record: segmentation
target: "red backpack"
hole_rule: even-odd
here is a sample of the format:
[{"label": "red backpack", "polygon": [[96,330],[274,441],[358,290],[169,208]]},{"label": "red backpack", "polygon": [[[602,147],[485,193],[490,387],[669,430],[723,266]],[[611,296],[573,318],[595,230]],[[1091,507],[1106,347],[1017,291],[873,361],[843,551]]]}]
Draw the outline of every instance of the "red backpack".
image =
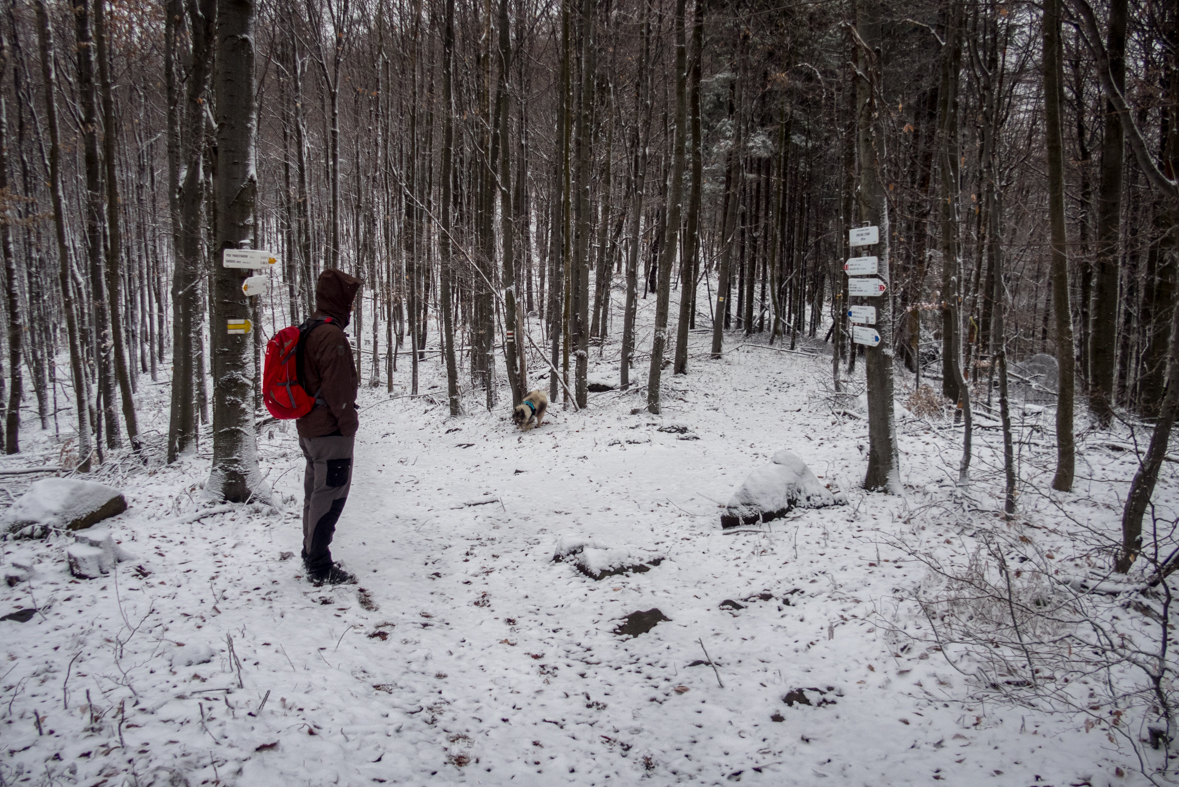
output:
[{"label": "red backpack", "polygon": [[304,347],[307,335],[317,326],[335,321],[329,317],[309,320],[298,326],[289,326],[281,330],[268,341],[264,362],[262,399],[273,418],[283,420],[300,418],[310,412],[317,403],[318,391],[315,396],[309,395],[302,385],[304,361]]}]

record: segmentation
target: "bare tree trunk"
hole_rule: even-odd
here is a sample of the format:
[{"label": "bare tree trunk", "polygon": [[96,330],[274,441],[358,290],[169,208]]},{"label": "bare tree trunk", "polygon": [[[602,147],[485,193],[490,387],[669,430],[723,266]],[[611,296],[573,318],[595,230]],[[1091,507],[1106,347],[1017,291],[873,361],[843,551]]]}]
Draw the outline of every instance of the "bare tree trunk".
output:
[{"label": "bare tree trunk", "polygon": [[690,123],[692,137],[691,150],[691,189],[689,196],[685,232],[681,281],[681,296],[674,364],[674,374],[688,374],[688,340],[690,327],[694,324],[697,280],[699,265],[699,233],[703,175],[700,87],[701,83],[704,13],[702,0],[696,0],[694,7],[694,19],[692,35],[692,57],[689,69],[688,80]]},{"label": "bare tree trunk", "polygon": [[733,130],[733,144],[728,151],[728,163],[724,185],[724,213],[720,241],[720,258],[715,309],[712,330],[711,358],[721,359],[723,351],[723,332],[726,322],[728,293],[730,288],[730,274],[743,186],[742,163],[744,140],[740,106],[742,98],[739,77],[731,90],[729,116]]},{"label": "bare tree trunk", "polygon": [[[120,206],[115,145],[116,141],[116,120],[112,92],[106,26],[106,0],[95,0],[96,31],[100,86],[105,130],[104,139],[104,154],[106,166],[107,215],[109,248],[106,270],[107,293],[109,298],[115,373],[120,392],[123,416],[132,450],[139,453],[140,445],[134,399],[126,357],[122,323],[119,306],[122,301],[120,271],[122,244],[119,216]],[[146,286],[146,282],[141,282],[140,286]]]},{"label": "bare tree trunk", "polygon": [[97,440],[105,436],[106,448],[117,448],[121,443],[114,405],[114,388],[109,355],[111,320],[104,267],[103,204],[98,147],[98,120],[95,97],[94,49],[90,24],[89,0],[73,0],[73,14],[75,26],[78,85],[82,114],[82,133],[86,187],[85,210],[86,241],[95,349],[95,364],[99,399],[98,403]]},{"label": "bare tree trunk", "polygon": [[569,196],[571,103],[570,99],[571,77],[570,0],[561,3],[561,60],[559,68],[560,89],[557,98],[557,118],[556,141],[557,153],[554,157],[554,194],[550,206],[550,263],[551,269],[547,315],[550,328],[551,352],[550,400],[555,402],[561,386],[557,370],[561,355],[562,341],[565,337],[566,327],[563,316],[567,308],[567,299],[564,294],[567,284],[565,271],[568,264],[569,250]]},{"label": "bare tree trunk", "polygon": [[518,355],[522,358],[524,351],[524,336],[516,336],[517,312],[517,292],[518,281],[514,251],[514,218],[511,195],[512,174],[511,163],[509,88],[512,58],[508,6],[508,0],[499,0],[498,25],[498,43],[499,75],[497,91],[497,106],[499,146],[499,168],[498,187],[500,205],[505,323],[507,338],[505,345],[505,361],[514,407],[520,404],[527,393],[523,388],[524,382],[519,372]]},{"label": "bare tree trunk", "polygon": [[1073,431],[1073,410],[1075,386],[1075,359],[1070,301],[1064,186],[1064,170],[1061,108],[1063,103],[1060,0],[1046,0],[1043,15],[1043,57],[1046,142],[1049,181],[1048,192],[1052,255],[1051,275],[1056,344],[1059,374],[1056,421],[1057,467],[1051,488],[1061,491],[1071,491],[1075,472],[1075,439]]},{"label": "bare tree trunk", "polygon": [[954,345],[954,337],[961,334],[952,323],[954,316],[953,307],[961,302],[960,281],[959,219],[958,206],[960,187],[960,160],[958,126],[958,93],[962,51],[961,31],[962,21],[962,3],[958,0],[950,0],[946,30],[946,42],[943,46],[941,85],[939,93],[940,135],[938,158],[941,186],[942,301],[943,343],[942,359],[943,395],[954,402],[960,402],[964,392],[960,390],[955,364],[960,362],[963,347]]},{"label": "bare tree trunk", "polygon": [[675,140],[672,155],[672,167],[667,208],[666,232],[659,262],[656,310],[647,396],[647,410],[653,414],[661,414],[661,396],[660,387],[663,358],[668,338],[669,305],[672,269],[679,249],[678,236],[681,221],[683,194],[683,177],[685,166],[686,137],[689,132],[687,124],[687,99],[686,95],[687,71],[685,22],[686,0],[677,0],[674,20],[676,53],[675,68],[676,113],[675,120]]},{"label": "bare tree trunk", "polygon": [[[1120,278],[1119,248],[1124,151],[1124,136],[1121,123],[1111,102],[1107,99],[1098,198],[1098,214],[1096,248],[1096,267],[1090,338],[1090,375],[1089,401],[1092,412],[1102,426],[1108,427],[1112,423],[1117,340],[1118,289]],[[1107,46],[1113,83],[1121,91],[1125,86],[1125,67],[1124,56],[1128,15],[1128,0],[1112,0],[1109,13]]]},{"label": "bare tree trunk", "polygon": [[579,410],[587,405],[588,370],[590,241],[593,228],[591,200],[591,160],[595,67],[596,28],[594,16],[595,4],[590,0],[582,0],[580,9],[581,83],[579,94],[579,110],[575,125],[576,175],[576,216],[575,249],[572,260],[573,274],[570,282],[569,339],[574,346],[575,366],[574,380],[575,402]]},{"label": "bare tree trunk", "polygon": [[648,148],[650,135],[650,97],[651,91],[649,61],[651,26],[649,5],[643,4],[643,14],[642,55],[639,62],[635,86],[635,112],[632,142],[633,150],[631,172],[632,201],[628,232],[629,242],[626,265],[626,295],[624,307],[620,367],[620,386],[623,391],[630,388],[630,370],[633,363],[635,343],[635,321],[637,309],[637,289],[638,263],[641,246],[641,233]]},{"label": "bare tree trunk", "polygon": [[892,293],[889,262],[890,242],[889,210],[883,184],[884,154],[879,104],[883,66],[881,62],[881,6],[874,0],[856,0],[856,26],[863,44],[862,75],[857,84],[857,128],[860,174],[860,217],[879,227],[878,275],[889,289],[877,299],[879,344],[865,350],[869,425],[868,465],[864,485],[865,489],[900,494],[900,483],[894,417],[893,376],[894,346],[893,336]]},{"label": "bare tree trunk", "polygon": [[239,502],[270,497],[259,472],[252,403],[255,358],[252,351],[252,338],[247,334],[229,334],[227,323],[249,317],[247,298],[242,289],[243,269],[226,268],[221,264],[224,250],[245,248],[251,239],[257,186],[254,165],[255,158],[254,29],[255,6],[252,0],[217,0],[217,45],[214,78],[217,118],[214,194],[215,200],[216,253],[210,329],[215,397],[213,412],[213,461],[205,492],[215,499]]},{"label": "bare tree trunk", "polygon": [[62,192],[60,135],[57,115],[55,57],[51,26],[44,0],[33,0],[37,19],[47,122],[50,141],[49,161],[50,189],[52,199],[59,259],[59,283],[66,322],[77,415],[79,471],[89,473],[92,448],[89,406],[89,383],[83,364],[83,352],[71,276],[71,256],[66,234],[65,210]]},{"label": "bare tree trunk", "polygon": [[442,60],[442,85],[443,143],[441,157],[441,221],[440,290],[443,327],[442,347],[445,357],[449,408],[452,418],[461,415],[461,404],[458,385],[458,375],[454,342],[452,295],[453,241],[451,223],[453,164],[453,129],[454,105],[452,79],[454,52],[454,0],[446,0]]},{"label": "bare tree trunk", "polygon": [[[20,299],[11,233],[11,227],[16,217],[10,203],[6,199],[0,207],[0,253],[3,257],[5,275],[7,315],[8,319],[7,330],[9,349],[9,386],[4,428],[4,453],[14,454],[19,452],[20,408],[23,393],[22,372],[22,346],[24,329],[21,318]],[[6,96],[2,89],[9,56],[6,37],[0,35],[0,194],[9,194],[8,168],[9,164]]]},{"label": "bare tree trunk", "polygon": [[[199,354],[200,296],[203,267],[201,258],[204,192],[203,169],[203,127],[217,6],[214,0],[199,0],[188,4],[191,50],[186,69],[186,89],[179,135],[169,134],[171,192],[178,194],[174,211],[176,250],[172,288],[173,314],[173,363],[171,413],[167,461],[172,462],[195,445],[198,438],[196,401],[199,376],[203,376],[203,364]],[[180,12],[180,0],[169,3],[168,20],[172,27],[172,35],[167,37],[166,66],[178,54],[176,26]],[[167,70],[172,75],[169,85],[170,104],[179,102],[179,88],[173,83],[175,66]],[[181,183],[178,176],[183,170],[184,179]]]}]

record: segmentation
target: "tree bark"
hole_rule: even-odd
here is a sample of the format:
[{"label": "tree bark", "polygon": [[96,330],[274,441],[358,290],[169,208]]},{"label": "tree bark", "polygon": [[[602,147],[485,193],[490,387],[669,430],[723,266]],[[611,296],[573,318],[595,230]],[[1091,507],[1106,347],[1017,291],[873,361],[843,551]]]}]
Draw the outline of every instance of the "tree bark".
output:
[{"label": "tree bark", "polygon": [[686,0],[677,0],[674,20],[676,53],[675,68],[676,113],[675,120],[675,139],[672,156],[672,167],[668,201],[666,232],[659,262],[657,299],[651,361],[648,381],[647,408],[651,414],[661,414],[661,398],[660,385],[663,360],[668,338],[668,325],[672,267],[675,263],[679,247],[678,240],[682,211],[686,140],[688,132],[686,87],[687,77],[685,19]]},{"label": "tree bark", "polygon": [[[1116,359],[1120,269],[1119,243],[1120,237],[1122,185],[1124,162],[1124,136],[1121,123],[1111,101],[1106,98],[1098,204],[1094,298],[1090,336],[1090,376],[1089,400],[1091,411],[1104,428],[1112,424]],[[1109,13],[1107,46],[1112,83],[1122,92],[1125,88],[1125,53],[1128,12],[1128,0],[1112,0]]]},{"label": "tree bark", "polygon": [[67,239],[64,200],[62,195],[60,134],[57,114],[55,56],[51,26],[44,0],[33,0],[38,24],[43,85],[45,93],[46,118],[50,140],[49,163],[50,186],[59,259],[59,283],[66,322],[77,419],[79,471],[88,473],[93,449],[89,407],[89,384],[83,363],[83,351],[71,276],[71,254]]},{"label": "tree bark", "polygon": [[[3,257],[7,314],[7,330],[9,350],[9,385],[4,427],[4,452],[11,455],[19,452],[20,407],[23,396],[22,367],[23,327],[21,316],[20,299],[11,230],[16,216],[9,201],[5,200],[0,207],[0,253]],[[6,94],[0,89],[0,194],[9,194],[8,171],[9,167],[7,113]],[[4,36],[0,36],[0,87],[3,86],[9,56],[7,42]]]},{"label": "tree bark", "polygon": [[253,0],[217,0],[217,40],[214,85],[216,104],[216,155],[214,171],[214,223],[216,230],[216,252],[210,333],[215,400],[213,410],[213,461],[205,492],[214,499],[239,502],[270,497],[259,474],[252,402],[255,358],[252,351],[252,336],[227,333],[227,322],[249,318],[249,306],[241,282],[251,271],[224,267],[222,263],[224,250],[246,248],[252,237],[257,183],[254,167],[256,118],[254,83],[254,30],[255,8]]},{"label": "tree bark", "polygon": [[703,176],[700,84],[702,71],[704,11],[702,0],[694,2],[694,18],[692,36],[692,55],[688,77],[690,124],[692,140],[691,145],[691,183],[686,220],[681,280],[681,294],[675,356],[673,369],[675,374],[688,374],[688,340],[690,327],[694,324],[697,280],[699,265],[699,234]]},{"label": "tree bark", "polygon": [[452,417],[461,416],[461,404],[458,385],[458,374],[454,341],[452,294],[453,241],[451,219],[453,167],[453,128],[454,106],[452,80],[454,52],[454,0],[446,0],[444,25],[442,63],[443,143],[441,155],[441,189],[440,290],[443,330],[442,334],[443,352],[445,356],[449,410]]},{"label": "tree bark", "polygon": [[1055,335],[1059,373],[1056,420],[1057,468],[1051,486],[1058,491],[1071,491],[1075,472],[1075,437],[1073,431],[1073,415],[1075,384],[1075,359],[1070,301],[1065,203],[1064,198],[1064,157],[1061,114],[1063,102],[1063,82],[1060,0],[1046,0],[1043,15],[1043,60],[1049,215],[1051,231],[1051,272]]},{"label": "tree bark", "polygon": [[586,406],[588,389],[589,289],[589,277],[591,265],[590,240],[593,229],[591,198],[592,173],[591,166],[596,44],[595,6],[592,0],[581,0],[579,33],[581,49],[581,85],[579,93],[579,109],[576,121],[574,145],[577,159],[575,180],[576,202],[575,211],[576,217],[575,248],[572,261],[573,275],[570,285],[571,302],[569,306],[570,323],[569,338],[574,347],[575,364],[574,377],[575,403],[580,410]]},{"label": "tree bark", "polygon": [[86,190],[85,207],[86,246],[87,250],[96,374],[99,397],[98,401],[96,431],[99,440],[105,437],[106,448],[117,448],[121,443],[114,403],[114,382],[111,372],[111,319],[104,268],[105,246],[103,234],[104,219],[98,144],[98,118],[95,99],[94,48],[90,23],[89,0],[73,0],[73,13],[75,26],[78,87],[82,113],[82,133]]},{"label": "tree bark", "polygon": [[[112,340],[116,379],[120,390],[122,413],[131,447],[137,454],[141,448],[133,393],[126,356],[122,322],[119,306],[122,302],[120,268],[123,247],[120,223],[120,204],[116,152],[117,129],[110,73],[110,55],[107,40],[106,15],[106,0],[95,0],[96,36],[101,100],[104,120],[104,155],[106,167],[107,215],[109,252],[106,269],[106,283],[110,306]],[[140,282],[140,287],[146,287],[148,282]]]},{"label": "tree bark", "polygon": [[[201,252],[203,231],[202,208],[204,203],[203,158],[205,113],[217,7],[215,0],[195,0],[188,4],[189,31],[191,47],[187,65],[186,88],[179,134],[175,135],[176,153],[170,152],[170,179],[177,197],[174,234],[178,242],[172,282],[173,321],[173,362],[171,411],[167,460],[172,463],[183,453],[195,447],[198,438],[197,421],[198,375],[204,375],[199,353],[200,295],[204,270]],[[176,21],[180,13],[180,0],[173,0],[168,13],[173,33],[167,41],[169,63],[177,53]],[[178,88],[169,83],[170,104],[179,102]],[[182,171],[185,179],[178,180]]]},{"label": "tree bark", "polygon": [[899,494],[901,490],[894,418],[893,371],[894,352],[891,278],[889,264],[890,240],[889,209],[882,181],[884,165],[882,122],[879,104],[883,66],[881,62],[881,6],[874,0],[856,0],[856,27],[862,43],[863,65],[857,84],[857,131],[860,173],[860,217],[879,228],[878,275],[889,289],[881,296],[873,300],[878,309],[877,330],[880,336],[879,345],[865,349],[869,428],[868,464],[864,484],[864,489]]}]

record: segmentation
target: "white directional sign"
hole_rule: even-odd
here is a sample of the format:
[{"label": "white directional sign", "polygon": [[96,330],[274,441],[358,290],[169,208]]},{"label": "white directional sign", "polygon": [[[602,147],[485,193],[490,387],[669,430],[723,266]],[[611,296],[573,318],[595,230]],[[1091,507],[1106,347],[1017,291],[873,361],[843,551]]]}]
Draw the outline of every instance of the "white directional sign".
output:
[{"label": "white directional sign", "polygon": [[864,257],[857,257],[848,259],[844,266],[845,273],[850,276],[871,275],[875,275],[878,271],[878,258],[875,256],[866,256]]},{"label": "white directional sign", "polygon": [[223,266],[227,268],[256,269],[268,268],[278,262],[270,251],[266,250],[226,249],[223,254]]},{"label": "white directional sign", "polygon": [[881,341],[881,337],[875,329],[858,325],[853,327],[853,341],[858,344],[875,347],[879,345]]},{"label": "white directional sign", "polygon": [[850,306],[848,310],[848,317],[852,322],[870,325],[876,324],[876,308],[871,306],[857,306]]},{"label": "white directional sign", "polygon": [[256,275],[246,278],[242,285],[243,292],[248,296],[254,296],[264,294],[269,291],[271,279],[268,275]]},{"label": "white directional sign", "polygon": [[849,295],[856,296],[876,297],[881,295],[887,291],[887,285],[879,278],[871,277],[869,278],[849,278],[848,282],[849,286]]},{"label": "white directional sign", "polygon": [[232,334],[249,334],[252,328],[252,322],[247,319],[231,319],[227,321],[227,333]]},{"label": "white directional sign", "polygon": [[849,246],[853,247],[869,245],[875,244],[879,242],[879,232],[877,226],[868,226],[852,229],[849,233]]}]

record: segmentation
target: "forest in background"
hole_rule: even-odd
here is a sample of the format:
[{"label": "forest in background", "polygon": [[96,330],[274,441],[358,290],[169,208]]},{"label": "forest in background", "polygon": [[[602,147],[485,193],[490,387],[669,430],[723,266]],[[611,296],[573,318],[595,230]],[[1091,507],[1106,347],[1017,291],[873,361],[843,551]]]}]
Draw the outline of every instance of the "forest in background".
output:
[{"label": "forest in background", "polygon": [[[963,412],[967,476],[972,409],[1006,413],[1007,364],[1045,353],[1059,362],[1056,490],[1071,488],[1075,426],[1145,418],[1154,435],[1127,503],[1121,566],[1129,568],[1179,401],[1174,313],[1179,264],[1179,9],[1158,0],[1053,0],[1040,4],[983,1],[767,3],[490,0],[486,3],[361,0],[135,2],[10,0],[0,19],[0,242],[4,258],[4,445],[19,452],[21,418],[63,438],[79,471],[119,450],[158,450],[171,460],[194,447],[203,425],[213,424],[215,496],[245,500],[258,491],[250,431],[260,413],[260,357],[268,335],[311,314],[318,271],[338,267],[365,281],[351,324],[363,384],[392,390],[397,364],[408,365],[413,395],[420,362],[447,365],[450,411],[496,405],[502,379],[519,402],[530,377],[551,367],[549,396],[585,408],[589,356],[609,335],[622,337],[621,388],[646,385],[648,409],[658,413],[662,369],[689,374],[688,331],[711,328],[713,358],[737,335],[793,345],[804,335],[831,343],[835,390],[853,375],[858,360],[846,317],[848,230],[870,223],[881,229],[881,346],[865,350],[873,443],[865,486],[886,489],[895,466],[891,380],[900,364]],[[246,298],[237,273],[220,266],[222,249],[269,249],[280,262],[270,294]],[[166,441],[139,434],[134,393],[144,379],[172,381],[171,419]],[[636,336],[635,303],[651,296],[657,303],[655,331]],[[256,330],[228,338],[224,321],[249,317]],[[1009,460],[1008,513],[1014,510],[1017,480]]]}]

